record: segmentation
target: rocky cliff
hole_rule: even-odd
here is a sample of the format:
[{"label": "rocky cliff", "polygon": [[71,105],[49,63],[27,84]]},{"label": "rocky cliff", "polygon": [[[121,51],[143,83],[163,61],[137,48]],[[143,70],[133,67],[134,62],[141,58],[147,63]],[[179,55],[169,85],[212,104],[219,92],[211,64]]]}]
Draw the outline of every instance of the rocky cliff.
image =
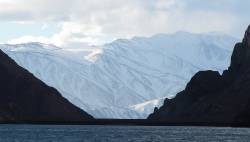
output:
[{"label": "rocky cliff", "polygon": [[149,120],[153,120],[169,122],[182,123],[214,123],[241,124],[250,124],[250,26],[249,26],[241,43],[237,43],[234,48],[233,54],[232,54],[230,67],[224,71],[222,75],[215,71],[202,71],[195,74],[182,92],[178,93],[176,97],[172,99],[166,99],[163,106],[158,109],[156,108],[154,112],[148,118]]}]

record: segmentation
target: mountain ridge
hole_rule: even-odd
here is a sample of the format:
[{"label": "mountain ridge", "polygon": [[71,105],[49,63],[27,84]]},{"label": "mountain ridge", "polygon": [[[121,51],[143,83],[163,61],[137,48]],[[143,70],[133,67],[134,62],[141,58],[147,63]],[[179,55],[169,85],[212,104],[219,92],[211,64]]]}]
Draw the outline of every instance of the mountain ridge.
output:
[{"label": "mountain ridge", "polygon": [[53,88],[48,86],[44,83],[35,77],[29,72],[18,65],[9,57],[5,53],[0,50],[0,91],[1,89],[0,98],[0,122],[3,123],[16,122],[14,123],[45,122],[74,122],[90,120],[94,118],[82,110],[76,107],[67,100],[60,95],[58,91]]},{"label": "mountain ridge", "polygon": [[231,63],[228,69],[224,71],[222,75],[215,71],[201,71],[195,74],[187,85],[185,89],[179,93],[178,93],[176,97],[172,99],[166,99],[163,106],[158,109],[156,108],[154,112],[148,118],[149,120],[170,122],[173,123],[214,123],[227,123],[227,124],[248,126],[250,123],[250,110],[249,112],[250,104],[250,87],[249,89],[250,78],[249,74],[250,68],[249,69],[250,61],[250,25],[246,31],[243,40],[235,45],[231,59]]},{"label": "mountain ridge", "polygon": [[[18,64],[27,69],[37,77],[51,86],[55,87],[68,100],[97,118],[144,118],[153,111],[155,106],[160,106],[163,102],[163,98],[172,98],[176,93],[184,88],[186,82],[199,70],[212,69],[221,71],[228,66],[227,60],[230,56],[232,51],[228,47],[237,40],[229,36],[216,36],[192,34],[187,34],[180,35],[161,35],[160,37],[140,38],[136,38],[128,40],[118,40],[106,45],[102,48],[96,49],[94,54],[77,49],[66,49],[50,50],[47,48],[40,48],[38,53],[30,49],[29,44],[23,45],[14,45],[14,47],[4,45],[0,45],[1,49],[15,60]],[[48,45],[37,45],[42,47]],[[168,84],[167,87],[162,84]],[[209,49],[213,46],[213,49]]]}]

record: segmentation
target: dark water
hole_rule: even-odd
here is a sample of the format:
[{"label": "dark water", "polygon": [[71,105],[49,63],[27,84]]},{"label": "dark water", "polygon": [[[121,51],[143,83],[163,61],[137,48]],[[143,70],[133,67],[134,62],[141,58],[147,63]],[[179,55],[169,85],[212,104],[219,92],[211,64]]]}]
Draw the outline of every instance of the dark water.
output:
[{"label": "dark water", "polygon": [[190,141],[205,142],[209,141],[220,142],[229,142],[233,141],[248,142],[250,141],[250,129],[246,128],[223,128],[201,127],[175,127],[143,126],[76,126],[36,125],[0,125],[0,142],[128,142],[163,142],[161,141],[178,142]]}]

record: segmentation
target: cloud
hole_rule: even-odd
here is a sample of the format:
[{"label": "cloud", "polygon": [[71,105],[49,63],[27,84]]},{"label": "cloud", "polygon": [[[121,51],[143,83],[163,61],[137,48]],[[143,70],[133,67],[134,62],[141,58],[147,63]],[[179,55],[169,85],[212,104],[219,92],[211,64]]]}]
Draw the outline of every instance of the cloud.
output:
[{"label": "cloud", "polygon": [[211,0],[207,1],[201,0],[119,0],[49,0],[15,0],[11,1],[7,0],[1,0],[0,5],[0,21],[15,22],[52,23],[57,23],[61,30],[50,37],[34,36],[30,32],[30,36],[24,35],[21,39],[38,40],[51,42],[60,46],[70,46],[70,44],[80,43],[85,44],[102,44],[113,40],[117,38],[128,38],[134,36],[148,36],[159,33],[172,33],[180,30],[199,33],[206,32],[218,31],[230,34],[240,35],[250,19],[248,14],[250,10],[247,5],[250,5],[249,0],[241,0],[240,2],[237,0]]},{"label": "cloud", "polygon": [[[90,26],[92,25],[85,26],[72,22],[65,22],[60,25],[61,29],[62,28],[60,32],[56,33],[50,37],[42,36],[37,36],[27,35],[17,38],[9,40],[7,43],[12,44],[24,43],[33,42],[38,42],[45,43],[54,44],[58,46],[63,46],[65,47],[75,45],[73,46],[77,45],[79,46],[81,45],[80,42],[83,45],[99,43],[102,42],[97,40],[102,39],[96,34],[98,33],[100,29],[96,26]],[[40,30],[44,30],[44,28],[47,28],[47,25],[43,25]]]}]

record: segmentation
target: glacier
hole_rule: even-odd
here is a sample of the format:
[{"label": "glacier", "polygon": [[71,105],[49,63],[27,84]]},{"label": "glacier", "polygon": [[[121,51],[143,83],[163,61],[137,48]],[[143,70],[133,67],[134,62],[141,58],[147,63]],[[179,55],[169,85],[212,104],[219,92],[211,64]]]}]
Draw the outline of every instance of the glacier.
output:
[{"label": "glacier", "polygon": [[8,44],[1,44],[0,49],[6,53],[20,65],[25,68],[50,86],[55,87],[64,97],[96,118],[116,118],[131,119],[146,118],[148,114],[152,113],[155,107],[161,106],[165,98],[173,98],[179,91],[183,90],[186,84],[197,71],[204,70],[216,70],[220,72],[228,67],[234,43],[239,39],[223,34],[197,34],[185,32],[178,32],[173,34],[158,34],[151,37],[136,37],[129,39],[119,39],[101,46],[96,46],[77,48],[63,48],[51,45],[40,43],[28,43],[12,45]]}]

